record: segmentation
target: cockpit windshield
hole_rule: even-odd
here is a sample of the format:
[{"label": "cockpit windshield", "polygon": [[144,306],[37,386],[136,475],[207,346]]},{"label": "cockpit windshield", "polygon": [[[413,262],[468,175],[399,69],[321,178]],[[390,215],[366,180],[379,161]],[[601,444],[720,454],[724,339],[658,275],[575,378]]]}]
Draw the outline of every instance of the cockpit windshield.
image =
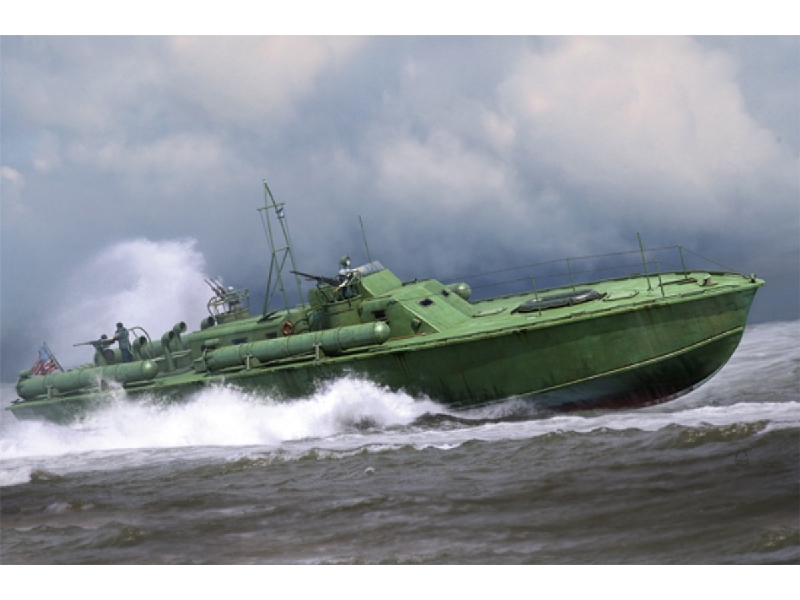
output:
[{"label": "cockpit windshield", "polygon": [[385,267],[378,261],[373,261],[366,264],[359,266],[354,270],[357,270],[362,277],[374,273],[384,270]]}]

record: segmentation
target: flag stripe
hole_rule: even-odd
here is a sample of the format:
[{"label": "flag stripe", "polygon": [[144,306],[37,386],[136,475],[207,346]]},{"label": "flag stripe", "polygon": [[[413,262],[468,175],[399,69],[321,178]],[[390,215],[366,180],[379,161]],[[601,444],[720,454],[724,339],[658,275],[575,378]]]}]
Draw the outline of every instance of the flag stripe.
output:
[{"label": "flag stripe", "polygon": [[54,356],[53,356],[44,345],[39,348],[38,353],[39,356],[31,369],[34,375],[46,375],[59,370],[60,368]]}]

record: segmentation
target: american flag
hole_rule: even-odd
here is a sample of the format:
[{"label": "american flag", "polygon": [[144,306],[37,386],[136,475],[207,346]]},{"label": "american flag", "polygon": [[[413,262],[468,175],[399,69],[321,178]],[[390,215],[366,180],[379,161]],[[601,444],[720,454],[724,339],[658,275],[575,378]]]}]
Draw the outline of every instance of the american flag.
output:
[{"label": "american flag", "polygon": [[46,345],[43,345],[39,348],[38,353],[39,357],[31,369],[34,375],[46,375],[62,369],[59,364]]}]

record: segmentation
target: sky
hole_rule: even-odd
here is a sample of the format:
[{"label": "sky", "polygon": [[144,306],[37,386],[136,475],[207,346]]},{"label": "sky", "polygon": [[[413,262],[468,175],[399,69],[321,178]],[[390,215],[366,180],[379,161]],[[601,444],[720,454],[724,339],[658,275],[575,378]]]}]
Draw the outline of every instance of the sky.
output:
[{"label": "sky", "polygon": [[14,381],[19,370],[31,367],[42,340],[70,357],[78,335],[110,334],[117,320],[140,323],[205,314],[205,276],[250,289],[259,312],[270,258],[258,209],[263,203],[263,180],[286,209],[299,270],[333,276],[340,256],[349,253],[356,264],[367,262],[359,221],[362,217],[372,255],[404,279],[432,277],[449,282],[462,275],[549,260],[637,248],[637,231],[648,247],[680,244],[732,269],[766,279],[751,312],[751,323],[800,318],[800,45],[798,36],[412,36],[1,36],[0,43],[0,380]]}]

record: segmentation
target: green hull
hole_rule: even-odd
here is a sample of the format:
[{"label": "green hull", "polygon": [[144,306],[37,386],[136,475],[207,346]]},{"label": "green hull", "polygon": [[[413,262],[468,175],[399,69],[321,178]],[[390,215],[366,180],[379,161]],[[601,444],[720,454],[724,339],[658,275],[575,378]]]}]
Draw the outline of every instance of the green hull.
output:
[{"label": "green hull", "polygon": [[[433,280],[402,285],[374,297],[391,296],[394,308],[368,314],[358,302],[338,300],[332,314],[346,319],[385,323],[394,331],[409,326],[401,317],[423,320],[420,331],[373,342],[353,342],[354,347],[328,353],[308,349],[259,365],[257,360],[212,372],[185,366],[151,380],[124,385],[126,400],[153,399],[179,402],[198,389],[224,383],[286,399],[310,395],[321,383],[349,375],[365,378],[394,390],[403,390],[415,396],[425,396],[454,408],[466,408],[518,396],[545,409],[560,410],[642,406],[672,399],[695,388],[721,368],[736,349],[743,333],[750,305],[761,280],[731,273],[673,273],[660,275],[661,286],[652,287],[652,277],[637,276],[588,284],[600,297],[577,305],[519,311],[539,295],[529,293],[468,304],[442,291],[448,289]],[[95,390],[47,398],[31,398],[9,408],[19,419],[38,418],[64,422],[73,420],[109,401],[111,394]],[[431,314],[420,298],[434,298],[439,304]],[[356,331],[356,326],[347,323],[331,330]],[[549,291],[545,296],[571,292],[571,288]],[[358,305],[363,309],[352,314],[346,308]],[[361,296],[369,295],[366,284]]]}]

